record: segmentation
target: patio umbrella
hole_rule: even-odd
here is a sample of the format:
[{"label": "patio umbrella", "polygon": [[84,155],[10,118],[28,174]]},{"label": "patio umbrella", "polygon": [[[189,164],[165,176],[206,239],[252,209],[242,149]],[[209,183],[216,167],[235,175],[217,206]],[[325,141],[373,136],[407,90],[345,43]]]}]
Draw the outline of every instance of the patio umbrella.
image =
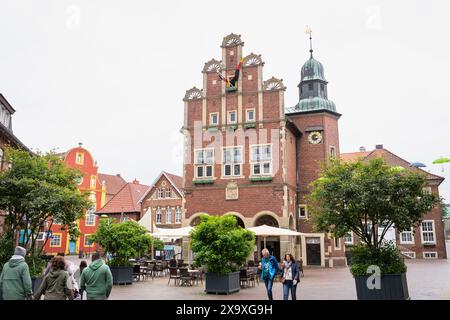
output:
[{"label": "patio umbrella", "polygon": [[442,172],[444,172],[444,168],[443,164],[449,163],[450,161],[450,159],[446,157],[441,157],[433,161],[433,164],[441,164],[442,166]]},{"label": "patio umbrella", "polygon": [[450,161],[450,159],[445,157],[441,157],[437,159],[432,162],[434,164],[442,164],[449,163]]},{"label": "patio umbrella", "polygon": [[410,164],[410,167],[422,168],[427,166],[426,165],[420,162],[414,162]]},{"label": "patio umbrella", "polygon": [[264,247],[266,247],[266,237],[269,236],[298,236],[302,235],[302,233],[288,229],[284,228],[280,228],[268,226],[264,224],[264,225],[253,227],[247,228],[247,230],[249,230],[255,233],[255,235],[264,237]]}]

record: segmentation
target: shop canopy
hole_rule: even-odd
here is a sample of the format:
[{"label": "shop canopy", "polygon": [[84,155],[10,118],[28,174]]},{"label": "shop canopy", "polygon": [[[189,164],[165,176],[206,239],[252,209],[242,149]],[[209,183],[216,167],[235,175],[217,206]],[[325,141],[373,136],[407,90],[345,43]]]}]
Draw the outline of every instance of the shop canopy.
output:
[{"label": "shop canopy", "polygon": [[262,226],[259,226],[247,228],[247,230],[254,232],[256,236],[263,236],[264,238],[264,246],[266,246],[266,237],[271,236],[298,236],[302,235],[302,233],[288,229],[284,228],[273,227],[265,225],[260,225]]},{"label": "shop canopy", "polygon": [[176,239],[184,237],[189,237],[190,233],[190,231],[194,228],[190,226],[187,227],[177,228],[168,229],[170,228],[160,228],[154,227],[154,232],[150,234],[155,237],[162,238],[167,238]]}]

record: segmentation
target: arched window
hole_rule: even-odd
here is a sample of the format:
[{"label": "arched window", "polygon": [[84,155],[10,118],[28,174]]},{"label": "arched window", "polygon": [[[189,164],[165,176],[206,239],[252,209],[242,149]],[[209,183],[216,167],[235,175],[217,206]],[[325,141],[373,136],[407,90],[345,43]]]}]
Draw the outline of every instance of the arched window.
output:
[{"label": "arched window", "polygon": [[169,207],[167,207],[166,212],[166,224],[170,224],[172,223],[171,220],[171,208]]},{"label": "arched window", "polygon": [[91,176],[90,184],[91,188],[95,188],[96,186],[96,178],[95,176]]},{"label": "arched window", "polygon": [[161,208],[158,207],[156,211],[156,224],[161,224],[162,219],[162,215]]},{"label": "arched window", "polygon": [[180,224],[182,219],[182,215],[181,208],[179,207],[177,207],[175,213],[175,223]]}]

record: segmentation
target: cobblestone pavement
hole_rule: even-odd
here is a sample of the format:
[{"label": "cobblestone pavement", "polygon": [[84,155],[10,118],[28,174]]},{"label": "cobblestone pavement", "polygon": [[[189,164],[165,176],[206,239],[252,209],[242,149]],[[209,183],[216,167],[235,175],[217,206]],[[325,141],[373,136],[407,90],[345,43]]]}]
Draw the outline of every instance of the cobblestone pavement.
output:
[{"label": "cobblestone pavement", "polygon": [[[216,295],[204,293],[204,284],[190,287],[182,287],[174,286],[172,279],[168,286],[168,277],[161,277],[137,282],[124,286],[114,286],[110,300],[150,300],[154,299],[169,300],[206,300],[210,299],[263,300],[267,299],[264,283],[253,287],[242,289],[237,293],[226,295]],[[320,300],[329,299],[356,299],[356,292],[353,278],[347,267],[326,269],[322,268],[305,268],[305,277],[302,278],[297,290],[297,299],[301,300],[316,299]],[[412,299],[450,299],[450,260],[407,260],[408,269],[407,273],[408,287]],[[273,290],[274,299],[282,299],[282,283],[275,283]],[[76,256],[68,258],[78,265],[80,260]]]}]

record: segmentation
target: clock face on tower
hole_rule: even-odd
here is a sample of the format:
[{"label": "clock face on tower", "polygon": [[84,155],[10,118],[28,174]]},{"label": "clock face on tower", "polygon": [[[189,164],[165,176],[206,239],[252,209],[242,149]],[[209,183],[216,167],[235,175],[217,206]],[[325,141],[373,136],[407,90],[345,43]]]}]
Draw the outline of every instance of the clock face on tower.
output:
[{"label": "clock face on tower", "polygon": [[318,131],[314,131],[308,134],[308,140],[310,144],[318,144],[322,142],[323,136],[322,138],[322,133]]}]

